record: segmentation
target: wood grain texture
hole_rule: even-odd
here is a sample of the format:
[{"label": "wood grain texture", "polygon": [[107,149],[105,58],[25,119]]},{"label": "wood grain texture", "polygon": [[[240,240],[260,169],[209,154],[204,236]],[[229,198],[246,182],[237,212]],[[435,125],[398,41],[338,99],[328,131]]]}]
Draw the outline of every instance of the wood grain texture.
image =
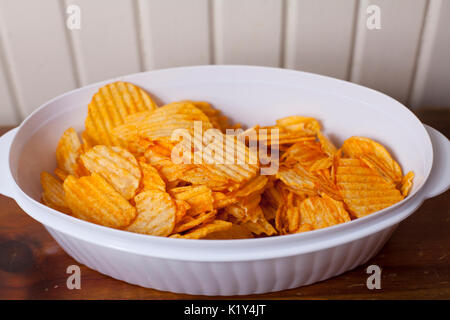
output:
[{"label": "wood grain texture", "polygon": [[[450,190],[444,194],[426,201],[418,211],[401,223],[394,235],[377,256],[364,265],[334,278],[305,287],[267,294],[239,297],[227,297],[225,298],[266,299],[450,299],[450,202]],[[105,276],[81,265],[81,290],[69,290],[66,286],[67,275],[65,270],[69,265],[78,264],[62,250],[41,225],[25,214],[12,199],[0,196],[0,299],[213,299],[217,297],[208,297],[177,294],[138,287]],[[422,121],[430,125],[450,137],[450,111],[427,111],[418,114]],[[367,277],[366,267],[374,263],[382,268],[381,290],[368,290],[365,285]],[[1,135],[9,128],[0,128]]]},{"label": "wood grain texture", "polygon": [[72,42],[73,52],[79,78],[79,84],[83,85],[119,76],[141,71],[139,51],[138,48],[138,34],[135,27],[135,8],[132,1],[128,0],[98,0],[94,1],[84,0],[66,0],[66,6],[73,5],[79,6],[81,14],[81,28],[78,30],[66,30],[69,37]]},{"label": "wood grain texture", "polygon": [[287,15],[285,60],[285,67],[288,68],[317,73],[343,79],[348,79],[351,60],[356,2],[355,0],[346,0],[342,1],[326,0],[311,1],[305,0],[288,0],[287,5]]},{"label": "wood grain texture", "polygon": [[[404,103],[406,102],[409,95],[417,57],[427,2],[423,0],[362,0],[359,4],[359,9],[351,76],[350,80],[377,90],[387,94]],[[377,5],[380,9],[381,29],[369,30],[366,25],[368,16],[367,9],[369,5]]]},{"label": "wood grain texture", "polygon": [[240,64],[257,65],[279,67],[281,60],[283,1],[277,0],[213,0],[214,41],[215,63],[220,64]]}]

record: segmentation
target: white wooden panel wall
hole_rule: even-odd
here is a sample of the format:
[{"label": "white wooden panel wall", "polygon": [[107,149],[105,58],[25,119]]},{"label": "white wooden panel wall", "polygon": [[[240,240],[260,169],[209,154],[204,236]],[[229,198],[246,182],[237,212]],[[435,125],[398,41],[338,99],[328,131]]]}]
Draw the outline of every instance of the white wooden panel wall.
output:
[{"label": "white wooden panel wall", "polygon": [[420,54],[418,59],[417,72],[411,94],[411,104],[416,109],[420,107],[450,107],[450,9],[450,1],[446,0],[431,0],[426,21]]},{"label": "white wooden panel wall", "polygon": [[353,36],[353,28],[356,4],[356,0],[343,0],[339,1],[331,0],[318,0],[314,1],[304,0],[288,0],[287,9],[286,47],[285,58],[285,67],[300,70],[322,74],[342,79],[347,79],[351,60]]},{"label": "white wooden panel wall", "polygon": [[[215,64],[245,64],[283,67],[319,73],[353,81],[380,90],[416,108],[427,106],[450,107],[450,19],[450,0],[164,0],[50,0],[40,1],[18,0],[0,0],[0,120],[0,125],[17,123],[42,103],[59,94],[85,84],[126,74],[147,70],[186,65]],[[366,26],[367,6],[377,4],[381,10],[381,30],[369,30]],[[72,3],[81,8],[81,30],[66,29],[67,8]]]},{"label": "white wooden panel wall", "polygon": [[80,84],[83,85],[118,76],[138,72],[141,70],[138,46],[138,36],[135,26],[135,10],[134,3],[130,1],[116,0],[69,0],[65,3],[69,5],[73,4],[78,5],[81,11],[81,29],[77,30],[68,31],[69,39],[72,43],[74,53],[74,57]]},{"label": "white wooden panel wall", "polygon": [[13,90],[10,85],[8,78],[9,77],[9,73],[7,69],[7,65],[4,63],[6,59],[4,56],[5,55],[3,43],[3,35],[1,32],[5,29],[1,27],[2,20],[0,20],[0,50],[3,49],[0,53],[0,117],[0,125],[6,125],[18,122],[19,118],[16,111],[14,107],[13,94]]},{"label": "white wooden panel wall", "polygon": [[6,61],[9,65],[11,71],[14,75],[13,79],[18,97],[17,106],[22,116],[25,116],[47,100],[66,91],[73,89],[76,85],[71,60],[71,55],[65,33],[64,21],[61,13],[62,7],[58,0],[34,1],[1,0],[0,5],[0,12],[5,30],[4,35],[4,45],[9,53]]},{"label": "white wooden panel wall", "polygon": [[276,67],[280,65],[281,59],[282,31],[283,1],[277,0],[213,0],[213,15],[215,36],[214,41],[215,63],[222,64],[241,64],[271,66]]},{"label": "white wooden panel wall", "polygon": [[142,46],[144,58],[144,69],[146,70],[180,66],[187,65],[201,65],[210,63],[210,32],[209,5],[208,0],[191,0],[187,1],[171,0],[139,0],[138,5],[141,28]]},{"label": "white wooden panel wall", "polygon": [[[426,7],[426,1],[422,0],[362,0],[360,4],[359,17],[358,21],[351,81],[379,90],[403,102],[407,100],[412,81],[420,41],[421,33]],[[367,7],[372,4],[379,6],[381,14],[381,29],[369,30],[366,25],[367,17]]]}]

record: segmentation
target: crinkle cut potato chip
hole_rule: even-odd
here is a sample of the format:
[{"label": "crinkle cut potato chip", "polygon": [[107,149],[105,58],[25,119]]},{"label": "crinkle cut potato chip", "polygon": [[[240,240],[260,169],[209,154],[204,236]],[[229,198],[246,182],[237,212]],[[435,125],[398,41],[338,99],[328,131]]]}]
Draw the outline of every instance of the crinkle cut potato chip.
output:
[{"label": "crinkle cut potato chip", "polygon": [[[324,134],[318,119],[293,114],[274,121],[273,125],[263,126],[256,124],[246,129],[233,123],[207,101],[186,100],[171,102],[159,107],[144,90],[130,83],[119,81],[102,86],[88,105],[84,131],[79,136],[73,128],[68,128],[59,140],[56,150],[57,166],[54,170],[54,176],[46,172],[41,173],[42,202],[49,207],[77,218],[105,226],[142,234],[172,238],[213,240],[258,238],[307,232],[349,222],[386,208],[404,199],[411,191],[414,181],[414,172],[403,174],[400,166],[384,146],[367,137],[352,136],[338,146]],[[276,169],[268,171],[269,165]]]},{"label": "crinkle cut potato chip", "polygon": [[379,170],[382,174],[387,176],[397,183],[402,180],[402,171],[399,165],[391,156],[384,146],[368,138],[362,137],[351,137],[345,141],[342,147],[344,153],[351,157],[361,157],[367,165],[375,169]]},{"label": "crinkle cut potato chip", "polygon": [[113,83],[108,84],[100,88],[98,92],[94,95],[88,107],[88,114],[85,123],[87,137],[95,144],[99,144],[111,146],[113,145],[120,146],[118,139],[111,134],[112,129],[119,125],[123,124],[126,116],[137,113],[156,109],[157,105],[145,91],[137,86],[127,82],[118,81]]},{"label": "crinkle cut potato chip", "polygon": [[182,234],[175,234],[170,237],[174,238],[195,239],[201,239],[206,237],[210,234],[221,231],[225,231],[231,229],[232,227],[232,223],[230,222],[225,221],[221,220],[215,220],[211,222],[197,228],[187,233],[180,235]]},{"label": "crinkle cut potato chip", "polygon": [[141,193],[135,197],[135,200],[137,212],[137,216],[135,220],[126,230],[134,232],[157,236],[167,236],[172,232],[175,224],[177,208],[175,203],[167,193],[159,190],[149,190]]},{"label": "crinkle cut potato chip", "polygon": [[336,173],[337,184],[344,201],[350,213],[354,216],[358,218],[380,210],[390,206],[402,200],[404,196],[402,195],[400,190],[396,188],[395,184],[391,181],[387,181],[378,171],[366,166],[362,160],[358,159],[341,159]]},{"label": "crinkle cut potato chip", "polygon": [[178,200],[182,200],[188,203],[191,208],[187,211],[191,215],[195,215],[203,212],[212,211],[214,208],[214,200],[211,189],[203,185],[201,186],[187,186],[174,188],[168,191],[174,198]]},{"label": "crinkle cut potato chip", "polygon": [[68,176],[64,182],[65,201],[75,217],[102,225],[115,228],[123,228],[130,224],[136,215],[136,209],[103,178],[94,172],[91,176],[85,176],[78,179],[73,176]]},{"label": "crinkle cut potato chip", "polygon": [[68,128],[63,134],[58,143],[56,150],[56,159],[58,164],[58,168],[67,174],[76,175],[77,165],[77,160],[80,153],[81,143],[77,134],[74,128]]},{"label": "crinkle cut potato chip", "polygon": [[42,198],[42,202],[46,205],[56,210],[66,213],[70,214],[71,212],[69,208],[66,203],[64,191],[63,187],[62,182],[50,174],[46,172],[41,172],[41,184],[43,189]]},{"label": "crinkle cut potato chip", "polygon": [[81,154],[81,159],[85,167],[92,173],[97,173],[105,179],[123,196],[128,200],[134,197],[136,190],[138,189],[142,174],[138,164],[134,156],[126,150],[120,147],[110,147],[101,145],[97,145],[82,155]]}]

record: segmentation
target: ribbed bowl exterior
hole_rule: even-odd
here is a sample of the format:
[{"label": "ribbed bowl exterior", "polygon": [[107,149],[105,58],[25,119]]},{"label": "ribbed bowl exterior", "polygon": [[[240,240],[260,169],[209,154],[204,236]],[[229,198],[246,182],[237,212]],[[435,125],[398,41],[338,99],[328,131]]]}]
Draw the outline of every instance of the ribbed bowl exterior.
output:
[{"label": "ribbed bowl exterior", "polygon": [[363,264],[377,254],[393,233],[397,225],[388,228],[359,239],[326,249],[285,257],[271,259],[244,261],[208,262],[206,256],[204,261],[189,261],[165,259],[131,253],[99,245],[85,241],[47,227],[46,228],[62,248],[77,261],[101,273],[126,282],[144,287],[178,293],[215,296],[246,295],[273,292],[307,285],[336,276]]}]

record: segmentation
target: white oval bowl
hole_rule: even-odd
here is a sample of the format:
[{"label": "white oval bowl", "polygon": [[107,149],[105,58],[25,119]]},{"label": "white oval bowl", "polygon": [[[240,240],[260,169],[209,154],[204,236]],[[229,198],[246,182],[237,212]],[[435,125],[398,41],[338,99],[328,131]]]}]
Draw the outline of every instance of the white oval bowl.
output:
[{"label": "white oval bowl", "polygon": [[[90,85],[64,94],[44,104],[25,120],[18,129],[0,138],[0,150],[4,150],[5,178],[0,184],[0,192],[14,198],[24,211],[43,224],[65,251],[82,264],[112,277],[142,286],[181,293],[212,295],[231,295],[270,292],[301,286],[332,277],[364,263],[380,250],[400,222],[418,208],[425,199],[448,189],[450,146],[448,140],[432,128],[427,128],[404,106],[390,97],[373,90],[344,81],[308,73],[272,68],[241,66],[200,66],[169,69],[135,74]],[[384,144],[399,162],[404,172],[412,170],[415,174],[414,185],[410,195],[400,203],[363,218],[328,228],[300,234],[258,239],[232,240],[191,240],[156,237],[132,233],[100,226],[58,212],[40,204],[41,189],[39,177],[41,171],[53,171],[56,165],[54,153],[58,139],[66,128],[71,126],[79,131],[83,130],[88,103],[99,87],[115,80],[129,81],[147,90],[162,103],[180,100],[204,100],[212,103],[235,121],[248,125],[266,125],[274,123],[275,119],[291,115],[305,115],[319,119],[325,132],[338,146],[347,138],[354,135],[370,137]],[[429,179],[430,171],[437,161],[442,168]]]}]

